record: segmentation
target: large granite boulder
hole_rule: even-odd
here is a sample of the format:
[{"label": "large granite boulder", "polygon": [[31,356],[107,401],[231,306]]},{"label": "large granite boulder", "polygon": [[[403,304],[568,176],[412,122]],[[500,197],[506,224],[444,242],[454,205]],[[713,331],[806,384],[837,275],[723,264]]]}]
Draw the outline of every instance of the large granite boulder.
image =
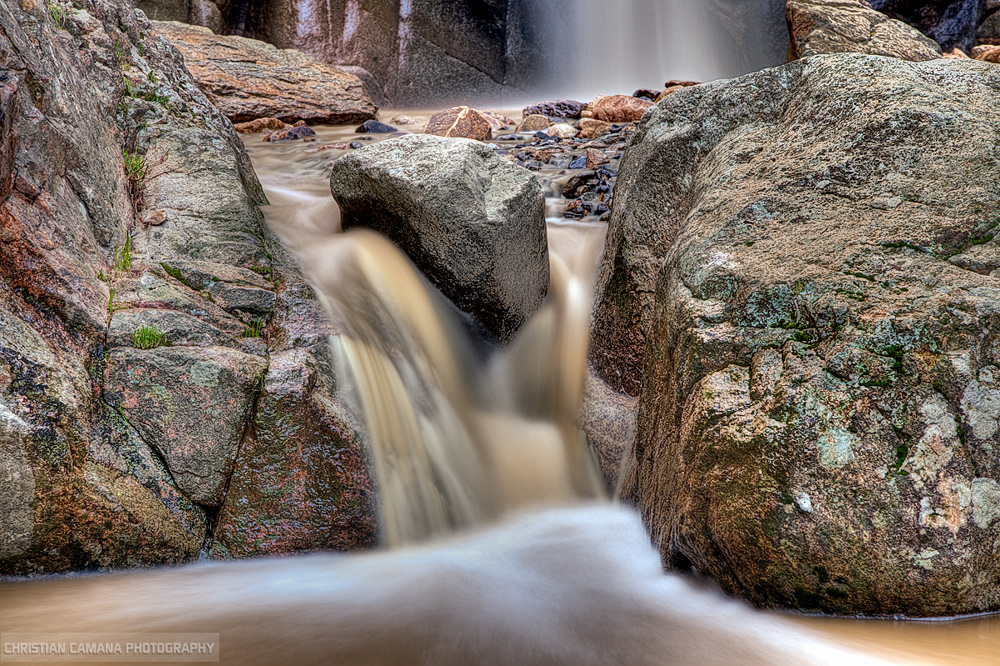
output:
[{"label": "large granite boulder", "polygon": [[977,29],[989,0],[868,0],[874,9],[910,24],[938,42],[943,49],[948,51],[956,47],[968,52],[975,43]]},{"label": "large granite boulder", "polygon": [[622,162],[601,274],[593,346],[602,378],[641,389],[633,465],[625,494],[638,504],[668,566],[694,566],[717,579],[725,589],[761,604],[850,613],[945,615],[1000,609],[1000,426],[1000,246],[995,239],[1000,221],[1000,171],[995,153],[1000,70],[983,62],[945,60],[922,63],[847,54],[818,56],[736,79],[690,88],[671,95],[648,112]]},{"label": "large granite boulder", "polygon": [[915,62],[941,58],[941,46],[915,28],[872,9],[866,0],[789,0],[786,4],[786,16],[789,34],[788,60],[828,53],[858,53],[895,57]]},{"label": "large granite boulder", "polygon": [[[0,5],[0,298],[0,574],[18,574],[180,562],[193,559],[214,544],[210,516],[226,506],[226,489],[252,430],[263,418],[257,410],[271,353],[313,354],[330,329],[305,281],[266,226],[258,206],[266,202],[242,145],[232,126],[196,86],[178,53],[127,0],[96,0],[85,10],[67,6],[62,14],[34,2]],[[317,466],[289,459],[288,470],[306,480],[317,473]],[[342,486],[371,485],[366,472],[343,470]],[[300,548],[324,548],[330,540],[313,529]],[[337,402],[331,388],[316,384],[307,391],[317,399]],[[332,490],[330,495],[370,513],[370,503]],[[357,543],[370,543],[372,529],[359,523]],[[240,553],[267,553],[269,547],[249,542]],[[305,415],[278,411],[276,418],[293,423]],[[351,440],[356,455],[364,455],[360,441]]]},{"label": "large granite boulder", "polygon": [[216,35],[210,29],[174,22],[155,22],[155,29],[179,49],[191,74],[212,102],[233,122],[243,122],[261,118],[277,118],[289,124],[302,120],[310,124],[351,124],[374,118],[377,108],[360,79],[300,51],[279,49],[267,43],[241,37]]},{"label": "large granite boulder", "polygon": [[502,160],[491,149],[475,140],[424,135],[407,135],[368,146],[342,157],[333,164],[330,189],[341,210],[343,228],[363,226],[376,230],[397,244],[446,296],[503,340],[508,340],[539,306],[548,291],[549,271],[543,191],[531,172]]}]

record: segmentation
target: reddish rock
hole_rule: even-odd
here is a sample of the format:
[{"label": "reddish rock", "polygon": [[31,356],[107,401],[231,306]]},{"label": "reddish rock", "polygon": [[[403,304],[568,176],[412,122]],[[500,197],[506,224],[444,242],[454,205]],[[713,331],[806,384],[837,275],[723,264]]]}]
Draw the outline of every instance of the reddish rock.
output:
[{"label": "reddish rock", "polygon": [[517,132],[530,132],[543,131],[552,126],[554,124],[546,116],[539,114],[526,116],[517,127]]},{"label": "reddish rock", "polygon": [[274,118],[257,118],[257,119],[245,122],[233,124],[236,131],[242,133],[256,133],[266,129],[275,130],[280,130],[289,126],[280,119]]},{"label": "reddish rock", "polygon": [[648,108],[653,105],[651,101],[625,95],[602,96],[593,100],[587,108],[594,119],[614,123],[630,122],[639,120]]},{"label": "reddish rock", "polygon": [[414,119],[406,115],[397,115],[390,119],[390,122],[394,124],[407,126],[420,124]]},{"label": "reddish rock", "polygon": [[265,359],[222,347],[204,348],[161,347],[149,350],[121,348],[112,350],[105,373],[105,398],[114,408],[122,411],[144,441],[159,451],[181,491],[195,502],[208,506],[217,506],[232,470],[238,447],[247,429],[255,396],[267,365]]},{"label": "reddish rock", "polygon": [[610,131],[611,123],[591,118],[584,118],[579,121],[579,137],[587,139],[593,139]]},{"label": "reddish rock", "polygon": [[600,165],[607,164],[611,159],[602,151],[591,148],[586,149],[586,169],[593,169]]},{"label": "reddish rock", "polygon": [[335,124],[358,123],[375,117],[377,108],[359,78],[301,52],[289,49],[282,50],[264,42],[239,37],[215,35],[210,29],[172,22],[154,22],[155,30],[166,38],[183,54],[186,66],[201,88],[224,114],[236,123],[261,118],[277,118],[288,123],[303,120],[311,124]]},{"label": "reddish rock", "polygon": [[973,48],[971,53],[972,59],[993,63],[1000,63],[1000,45],[981,45]]},{"label": "reddish rock", "polygon": [[963,60],[970,59],[970,56],[957,47],[956,47],[950,51],[943,54],[943,58],[948,59],[956,59]]},{"label": "reddish rock", "polygon": [[458,106],[438,113],[432,116],[428,122],[425,133],[444,137],[458,137],[486,141],[492,139],[492,125],[489,119],[481,112],[466,106]]},{"label": "reddish rock", "polygon": [[664,83],[664,88],[670,88],[675,86],[684,87],[689,87],[697,85],[700,85],[700,82],[685,80],[670,80]]},{"label": "reddish rock", "polygon": [[265,140],[269,142],[276,142],[297,140],[312,141],[316,141],[317,139],[315,131],[308,127],[298,126],[278,130],[267,135]]}]

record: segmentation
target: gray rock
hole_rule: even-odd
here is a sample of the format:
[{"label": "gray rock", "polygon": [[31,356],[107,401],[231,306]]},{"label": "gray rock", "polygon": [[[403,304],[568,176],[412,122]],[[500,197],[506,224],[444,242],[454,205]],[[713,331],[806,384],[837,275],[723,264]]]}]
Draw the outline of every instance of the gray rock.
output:
[{"label": "gray rock", "polygon": [[[605,379],[642,367],[641,388],[633,473],[627,484],[668,564],[695,567],[719,580],[725,589],[759,603],[849,613],[944,615],[1000,609],[998,538],[995,485],[1000,478],[1000,309],[1000,283],[985,256],[1000,256],[995,236],[1000,220],[1000,170],[994,156],[1000,71],[986,63],[946,60],[918,63],[860,55],[817,56],[734,80],[707,84],[670,96],[648,112],[622,162],[600,281],[594,340]],[[972,253],[981,272],[962,267]]]},{"label": "gray rock", "polygon": [[208,506],[219,506],[224,488],[232,471],[238,447],[250,422],[254,400],[267,366],[267,360],[221,347],[190,349],[178,347],[162,347],[150,350],[120,348],[112,350],[105,372],[105,394],[109,404],[123,412],[129,424],[139,432],[143,440],[162,455],[179,489],[194,502]]},{"label": "gray rock", "polygon": [[221,558],[244,557],[315,550],[349,550],[376,544],[374,482],[368,470],[362,429],[337,400],[330,400],[332,376],[324,362],[331,351],[325,339],[311,350],[296,349],[272,355],[258,403],[252,434],[242,446],[227,494],[227,502],[218,519],[211,555]]},{"label": "gray rock", "polygon": [[426,135],[409,135],[384,141],[346,155],[333,164],[331,191],[341,208],[343,228],[363,226],[380,232],[394,241],[446,296],[504,340],[508,340],[538,307],[548,290],[549,275],[543,191],[531,172],[500,159],[487,147],[475,141]]},{"label": "gray rock", "polygon": [[986,18],[979,26],[977,32],[977,41],[983,43],[1000,44],[1000,11],[995,11]]},{"label": "gray rock", "polygon": [[941,57],[941,46],[915,28],[872,9],[865,0],[787,0],[786,15],[789,31],[788,60],[826,53],[858,53],[887,56],[916,61],[930,60]]},{"label": "gray rock", "polygon": [[31,544],[34,521],[32,506],[35,494],[35,477],[29,461],[21,446],[21,441],[28,433],[27,424],[0,402],[0,559],[9,558],[23,554]]},{"label": "gray rock", "polygon": [[[307,300],[302,276],[266,226],[258,206],[267,203],[238,135],[192,80],[178,51],[152,31],[151,23],[126,0],[94,0],[85,10],[67,5],[58,24],[44,3],[6,4],[0,10],[0,52],[7,68],[0,72],[0,210],[3,259],[0,263],[0,545],[0,573],[29,574],[95,567],[117,567],[182,562],[197,558],[207,535],[206,511],[194,501],[217,504],[233,463],[234,445],[243,442],[268,355],[314,340],[327,319],[299,302]],[[130,348],[132,333],[143,324],[164,330],[172,347],[141,351]],[[270,345],[261,338],[240,338],[250,320],[264,318],[280,333]],[[214,363],[230,392],[221,395],[201,385]],[[315,391],[338,411],[332,388]],[[359,544],[372,528],[358,521]],[[135,384],[122,388],[130,370],[138,374]],[[212,443],[203,434],[211,429],[219,439]],[[155,211],[156,226],[146,225]]]}]

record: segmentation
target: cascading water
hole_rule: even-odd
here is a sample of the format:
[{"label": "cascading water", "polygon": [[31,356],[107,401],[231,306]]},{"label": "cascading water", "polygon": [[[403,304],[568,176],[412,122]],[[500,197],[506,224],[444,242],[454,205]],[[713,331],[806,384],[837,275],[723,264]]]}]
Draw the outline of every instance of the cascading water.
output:
[{"label": "cascading water", "polygon": [[[578,446],[572,419],[580,396],[586,340],[587,286],[604,229],[597,223],[561,223],[548,226],[553,268],[552,298],[505,351],[480,348],[454,313],[391,245],[371,234],[339,234],[336,210],[322,172],[328,153],[308,153],[303,145],[250,146],[256,167],[272,204],[267,218],[315,281],[343,331],[338,343],[383,460],[378,469],[389,538],[401,543],[464,527],[464,534],[387,552],[348,557],[327,554],[274,560],[205,564],[181,569],[12,584],[0,587],[0,625],[6,635],[19,632],[218,632],[224,664],[518,665],[757,666],[873,665],[888,663],[830,643],[784,619],[761,613],[681,578],[665,574],[637,515],[625,509],[579,498],[599,495],[589,460]],[[903,664],[992,664],[997,621],[987,620],[947,634],[948,626],[877,624],[864,649]],[[848,646],[859,631],[850,623],[837,641]],[[466,527],[513,511],[487,529]],[[524,507],[556,503],[575,506],[524,511]],[[345,138],[334,131],[320,129],[320,138]],[[911,645],[892,643],[898,629]]]}]

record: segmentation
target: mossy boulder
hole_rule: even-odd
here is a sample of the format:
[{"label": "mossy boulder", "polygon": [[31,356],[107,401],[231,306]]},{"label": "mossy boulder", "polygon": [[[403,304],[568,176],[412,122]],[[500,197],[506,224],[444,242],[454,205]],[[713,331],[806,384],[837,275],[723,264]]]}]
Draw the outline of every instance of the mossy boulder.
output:
[{"label": "mossy boulder", "polygon": [[640,395],[632,472],[625,493],[638,504],[668,566],[693,566],[717,579],[727,590],[763,605],[849,613],[943,615],[1000,609],[1000,456],[1000,244],[1000,169],[995,150],[1000,72],[986,63],[939,60],[921,64],[863,55],[832,55],[809,58],[730,81],[712,83],[674,93],[648,112],[622,162],[600,281],[593,348],[603,378],[615,381],[619,367]]}]

